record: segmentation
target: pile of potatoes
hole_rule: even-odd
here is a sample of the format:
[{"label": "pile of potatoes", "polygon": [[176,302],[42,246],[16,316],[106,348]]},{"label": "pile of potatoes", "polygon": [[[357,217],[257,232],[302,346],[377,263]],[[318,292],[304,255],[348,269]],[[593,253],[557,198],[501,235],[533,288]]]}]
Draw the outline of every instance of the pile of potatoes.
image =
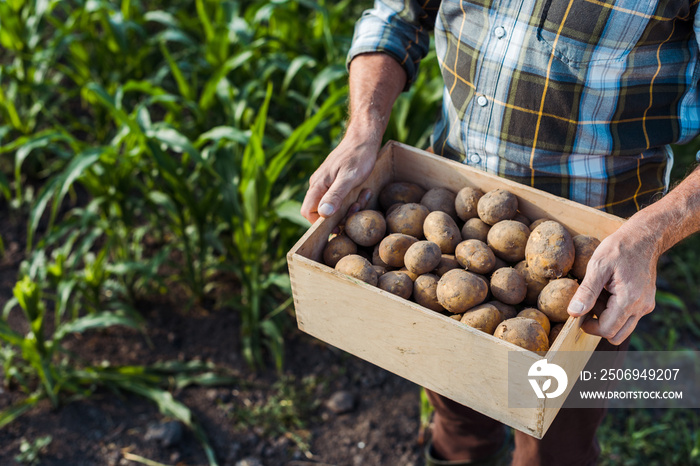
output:
[{"label": "pile of potatoes", "polygon": [[503,188],[485,192],[466,186],[457,193],[444,188],[425,189],[413,183],[395,182],[386,186],[378,196],[382,211],[362,210],[348,217],[341,233],[332,237],[323,250],[323,261],[340,272],[451,317],[465,324],[532,351],[547,351],[567,320],[567,306],[585,273],[588,262],[599,241],[593,237],[582,235],[572,237],[565,227],[558,222],[544,218],[531,221],[519,212],[517,197]]}]

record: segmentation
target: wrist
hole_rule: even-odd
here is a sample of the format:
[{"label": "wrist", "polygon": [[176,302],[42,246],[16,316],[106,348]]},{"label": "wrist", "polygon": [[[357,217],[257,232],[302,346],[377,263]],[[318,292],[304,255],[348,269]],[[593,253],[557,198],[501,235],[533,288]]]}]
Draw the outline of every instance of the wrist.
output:
[{"label": "wrist", "polygon": [[357,146],[368,145],[376,150],[378,150],[381,145],[386,123],[379,121],[368,119],[354,119],[349,120],[343,140],[348,140]]},{"label": "wrist", "polygon": [[656,260],[668,249],[664,246],[666,242],[664,234],[665,229],[661,225],[671,226],[668,221],[659,217],[660,214],[643,209],[638,212],[628,219],[618,231],[623,234],[629,247],[634,249],[641,248],[645,249],[651,254],[652,258]]}]

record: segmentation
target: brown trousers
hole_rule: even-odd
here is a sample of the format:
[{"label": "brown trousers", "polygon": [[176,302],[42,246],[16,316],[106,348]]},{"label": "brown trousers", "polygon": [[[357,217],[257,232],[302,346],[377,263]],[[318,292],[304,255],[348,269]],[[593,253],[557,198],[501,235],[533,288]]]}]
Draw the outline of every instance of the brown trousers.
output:
[{"label": "brown trousers", "polygon": [[[515,448],[512,462],[512,466],[561,465],[573,466],[596,465],[600,450],[595,434],[605,415],[606,408],[569,409],[563,408],[558,414],[544,437],[540,440],[519,431],[515,431]],[[507,437],[504,425],[477,412],[433,392],[426,390],[429,400],[435,409],[433,421],[432,440],[434,452],[445,460],[477,460],[486,458],[498,451]],[[617,347],[602,339],[595,351],[624,351],[628,349],[630,338]]]}]

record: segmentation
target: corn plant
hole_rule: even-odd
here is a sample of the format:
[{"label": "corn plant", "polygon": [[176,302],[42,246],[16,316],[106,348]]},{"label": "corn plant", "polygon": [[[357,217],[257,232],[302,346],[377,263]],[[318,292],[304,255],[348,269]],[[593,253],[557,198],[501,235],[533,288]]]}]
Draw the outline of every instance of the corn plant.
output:
[{"label": "corn plant", "polygon": [[[31,262],[23,265],[25,275],[16,283],[13,292],[14,296],[5,307],[0,325],[0,353],[5,385],[15,384],[28,395],[24,400],[0,412],[0,429],[44,399],[48,399],[54,407],[58,407],[63,397],[88,396],[98,387],[134,393],[153,401],[164,415],[178,419],[191,429],[204,448],[210,464],[217,464],[214,452],[206,436],[187,406],[173,398],[167,388],[171,387],[182,388],[191,384],[210,385],[233,383],[236,379],[210,364],[169,362],[146,366],[129,366],[91,365],[64,347],[66,336],[93,331],[116,325],[141,328],[138,315],[127,310],[112,310],[74,316],[65,314],[67,301],[81,299],[81,293],[73,287],[75,281],[67,277],[62,253],[57,253],[55,261],[48,263],[39,255]],[[10,327],[5,319],[14,308],[20,309],[29,327],[28,333],[23,335]],[[47,331],[47,320],[53,313],[56,319],[52,332]],[[55,303],[55,311],[47,309],[47,303]]]}]

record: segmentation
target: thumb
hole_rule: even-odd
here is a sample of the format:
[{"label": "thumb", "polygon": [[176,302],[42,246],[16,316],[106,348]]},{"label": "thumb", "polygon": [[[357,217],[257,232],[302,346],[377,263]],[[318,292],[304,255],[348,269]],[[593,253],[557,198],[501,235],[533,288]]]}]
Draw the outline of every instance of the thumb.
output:
[{"label": "thumb", "polygon": [[325,218],[330,216],[337,212],[337,211],[348,194],[355,186],[353,185],[352,180],[343,176],[338,176],[325,194],[320,200],[318,210],[319,215]]},{"label": "thumb", "polygon": [[599,269],[593,269],[589,268],[584,278],[570,302],[568,306],[568,312],[571,316],[576,317],[583,315],[589,312],[594,306],[605,285],[611,276],[603,270]]}]

